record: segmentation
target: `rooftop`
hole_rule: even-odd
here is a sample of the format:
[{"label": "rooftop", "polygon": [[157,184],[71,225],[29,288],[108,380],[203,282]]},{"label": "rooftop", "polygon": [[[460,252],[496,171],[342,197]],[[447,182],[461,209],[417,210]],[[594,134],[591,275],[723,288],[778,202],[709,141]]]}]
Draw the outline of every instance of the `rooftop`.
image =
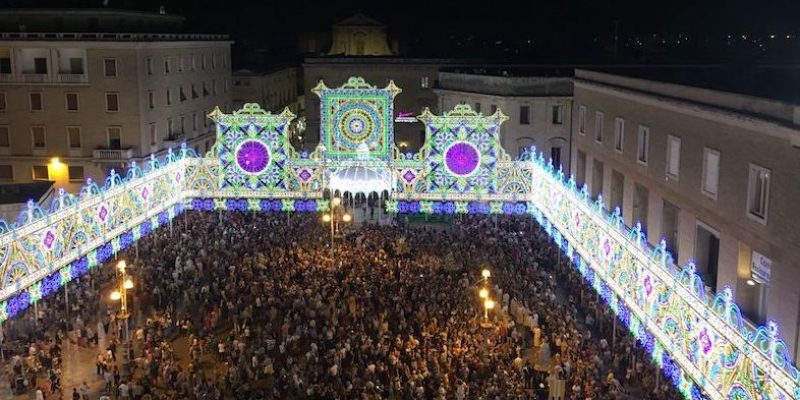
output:
[{"label": "rooftop", "polygon": [[666,66],[649,66],[636,65],[632,66],[589,66],[585,68],[595,71],[654,81],[695,87],[769,99],[800,105],[800,65],[731,66],[725,65],[688,65]]}]

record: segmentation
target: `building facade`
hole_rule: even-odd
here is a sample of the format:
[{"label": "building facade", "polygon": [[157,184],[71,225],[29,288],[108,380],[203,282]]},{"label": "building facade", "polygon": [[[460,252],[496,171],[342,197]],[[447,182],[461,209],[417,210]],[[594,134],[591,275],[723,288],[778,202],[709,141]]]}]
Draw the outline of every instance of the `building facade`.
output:
[{"label": "building facade", "polygon": [[512,157],[516,157],[533,146],[550,157],[555,165],[568,164],[570,131],[572,106],[573,82],[571,78],[551,77],[517,77],[482,75],[469,73],[439,72],[438,77],[438,84],[434,91],[438,97],[438,109],[444,111],[451,110],[458,104],[468,104],[474,111],[489,115],[499,109],[510,118],[502,125],[500,140],[507,153]]},{"label": "building facade", "polygon": [[582,70],[575,72],[575,110],[573,114],[571,171],[579,186],[586,184],[593,198],[601,194],[606,208],[620,207],[627,226],[640,221],[652,245],[663,239],[675,257],[676,264],[683,266],[692,260],[711,293],[730,285],[745,316],[756,324],[772,318],[780,323],[780,331],[797,360],[800,289],[800,233],[795,222],[800,212],[800,108],[792,104],[718,91]]},{"label": "building facade", "polygon": [[96,181],[102,180],[113,167],[122,174],[132,161],[143,162],[151,153],[160,153],[185,141],[199,152],[207,151],[213,143],[213,126],[205,115],[216,106],[231,107],[230,41],[223,35],[160,33],[119,34],[75,33],[25,33],[0,33],[0,182],[56,181],[56,185],[74,192],[90,177]]},{"label": "building facade", "polygon": [[302,96],[298,96],[298,75],[296,67],[286,67],[263,73],[258,73],[246,70],[237,71],[233,73],[233,84],[232,103],[234,109],[239,109],[244,103],[258,103],[265,110],[280,112],[286,107],[299,116],[304,110],[305,104]]}]

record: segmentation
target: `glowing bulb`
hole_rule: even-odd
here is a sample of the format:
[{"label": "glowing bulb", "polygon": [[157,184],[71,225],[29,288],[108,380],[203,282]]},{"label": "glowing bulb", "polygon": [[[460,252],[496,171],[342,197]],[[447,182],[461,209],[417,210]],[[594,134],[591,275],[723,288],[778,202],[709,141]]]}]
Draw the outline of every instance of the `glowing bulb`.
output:
[{"label": "glowing bulb", "polygon": [[489,310],[493,309],[495,306],[495,302],[491,299],[486,299],[484,302],[484,307]]},{"label": "glowing bulb", "polygon": [[121,293],[117,290],[116,290],[111,293],[110,298],[113,301],[117,301],[121,299]]},{"label": "glowing bulb", "polygon": [[57,157],[53,157],[50,162],[55,166],[57,166],[61,164],[60,159]]},{"label": "glowing bulb", "polygon": [[344,214],[342,218],[344,222],[350,222],[351,220],[351,216],[348,214]]},{"label": "glowing bulb", "polygon": [[331,216],[329,214],[325,214],[324,216],[323,214],[323,222],[330,222],[331,220]]},{"label": "glowing bulb", "polygon": [[123,260],[122,260],[117,263],[117,269],[123,272],[124,272],[127,266],[125,261]]},{"label": "glowing bulb", "polygon": [[749,279],[746,281],[747,285],[751,286],[755,286],[755,282],[751,279]]},{"label": "glowing bulb", "polygon": [[339,206],[341,203],[341,198],[337,197],[334,197],[333,200],[333,205],[335,206]]},{"label": "glowing bulb", "polygon": [[131,279],[127,279],[123,284],[124,289],[132,289],[134,286],[134,284],[132,280]]},{"label": "glowing bulb", "polygon": [[487,278],[491,277],[491,272],[487,269],[483,269],[482,272],[482,277],[486,279],[489,279]]},{"label": "glowing bulb", "polygon": [[479,297],[482,299],[486,299],[488,296],[488,290],[485,288],[481,288],[479,292]]}]

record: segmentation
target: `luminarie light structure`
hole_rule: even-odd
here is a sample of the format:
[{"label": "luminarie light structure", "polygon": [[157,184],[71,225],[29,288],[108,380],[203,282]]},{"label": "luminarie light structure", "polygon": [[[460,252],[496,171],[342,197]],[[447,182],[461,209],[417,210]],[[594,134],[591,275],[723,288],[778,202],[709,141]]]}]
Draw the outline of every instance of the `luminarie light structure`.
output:
[{"label": "luminarie light structure", "polygon": [[[792,364],[775,320],[753,329],[745,323],[728,287],[709,299],[693,265],[675,266],[664,244],[650,247],[639,225],[625,227],[618,208],[609,213],[581,187],[533,150],[512,161],[499,144],[499,128],[506,118],[500,111],[486,117],[463,104],[439,116],[426,110],[417,118],[425,125],[426,142],[417,154],[402,153],[393,143],[392,100],[400,91],[392,82],[381,90],[355,77],[338,89],[317,86],[322,108],[322,143],[310,154],[296,152],[287,139],[287,127],[294,117],[288,110],[273,116],[252,103],[228,115],[217,110],[209,116],[217,123],[217,144],[204,158],[184,146],[160,159],[151,158],[144,166],[132,164],[124,177],[114,172],[100,185],[90,181],[76,196],[61,191],[47,208],[31,202],[15,223],[0,222],[0,322],[19,315],[25,308],[120,252],[187,209],[280,212],[323,212],[330,208],[322,193],[333,186],[334,177],[347,177],[350,171],[373,171],[366,181],[392,181],[387,211],[402,213],[486,214],[527,215],[535,219],[623,323],[688,399],[800,399],[800,373]],[[352,180],[348,190],[358,190]],[[365,189],[382,188],[383,183]]]}]

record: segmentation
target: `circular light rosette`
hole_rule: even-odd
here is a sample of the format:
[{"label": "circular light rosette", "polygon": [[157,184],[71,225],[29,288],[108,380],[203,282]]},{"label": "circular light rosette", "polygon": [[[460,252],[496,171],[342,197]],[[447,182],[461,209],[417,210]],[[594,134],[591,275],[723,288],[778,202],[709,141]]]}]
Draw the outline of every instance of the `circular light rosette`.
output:
[{"label": "circular light rosette", "polygon": [[261,173],[269,167],[271,160],[271,156],[269,148],[260,141],[252,139],[241,142],[237,147],[235,153],[235,160],[237,165],[245,174],[256,175]]}]

